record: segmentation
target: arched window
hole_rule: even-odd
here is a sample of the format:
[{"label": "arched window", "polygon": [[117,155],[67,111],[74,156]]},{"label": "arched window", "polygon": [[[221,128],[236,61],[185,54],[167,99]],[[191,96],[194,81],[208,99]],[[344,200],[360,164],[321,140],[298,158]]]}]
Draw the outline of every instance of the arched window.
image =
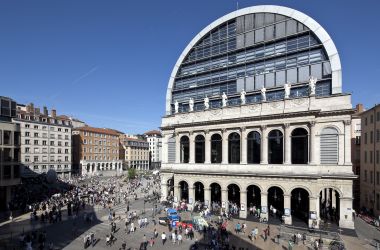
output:
[{"label": "arched window", "polygon": [[307,164],[308,162],[308,133],[305,129],[301,128],[297,128],[292,131],[291,144],[291,163],[294,164]]},{"label": "arched window", "polygon": [[268,163],[271,164],[282,164],[283,162],[283,135],[281,131],[277,130],[272,130],[268,135]]},{"label": "arched window", "polygon": [[228,160],[229,158],[229,163],[240,163],[240,136],[238,133],[234,132],[229,135],[228,140],[229,151],[229,155]]},{"label": "arched window", "polygon": [[205,159],[205,140],[204,136],[200,135],[197,135],[195,138],[195,162],[198,163],[204,163]]},{"label": "arched window", "polygon": [[180,153],[181,159],[180,157],[181,163],[189,163],[189,138],[186,136],[182,136],[180,140],[180,145],[181,155]]},{"label": "arched window", "polygon": [[335,128],[329,127],[328,128],[324,128],[321,133],[320,140],[320,148],[321,164],[338,164],[338,160],[339,144],[338,132]]},{"label": "arched window", "polygon": [[248,163],[260,163],[260,154],[261,138],[259,133],[255,131],[253,131],[249,133],[247,137],[247,159]]},{"label": "arched window", "polygon": [[221,163],[222,161],[222,138],[219,134],[215,134],[211,136],[211,163]]}]

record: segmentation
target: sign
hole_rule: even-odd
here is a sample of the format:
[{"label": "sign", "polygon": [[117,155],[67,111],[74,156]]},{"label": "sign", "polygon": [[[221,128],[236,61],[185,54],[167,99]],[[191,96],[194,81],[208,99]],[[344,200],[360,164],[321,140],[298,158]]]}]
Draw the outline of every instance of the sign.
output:
[{"label": "sign", "polygon": [[222,208],[225,208],[226,207],[226,203],[224,202],[222,202]]},{"label": "sign", "polygon": [[317,219],[317,215],[316,211],[310,211],[310,219],[315,220]]},{"label": "sign", "polygon": [[261,213],[262,213],[266,214],[267,212],[267,206],[262,206],[261,209]]},{"label": "sign", "polygon": [[291,214],[291,212],[289,208],[285,208],[284,211],[284,215],[286,216],[290,216]]},{"label": "sign", "polygon": [[193,202],[193,198],[189,198],[189,204],[192,204]]},{"label": "sign", "polygon": [[176,196],[174,198],[174,202],[178,202],[178,200]]},{"label": "sign", "polygon": [[240,208],[241,211],[245,211],[245,204],[243,203],[241,203],[241,210]]},{"label": "sign", "polygon": [[209,205],[209,201],[207,200],[205,200],[205,205],[208,206]]},{"label": "sign", "polygon": [[176,225],[177,221],[172,221],[172,227],[176,227]]}]

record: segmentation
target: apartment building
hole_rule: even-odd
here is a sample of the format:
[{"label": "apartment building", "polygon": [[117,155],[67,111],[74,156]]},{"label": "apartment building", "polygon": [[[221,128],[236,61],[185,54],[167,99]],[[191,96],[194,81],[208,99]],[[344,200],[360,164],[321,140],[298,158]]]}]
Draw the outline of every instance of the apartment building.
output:
[{"label": "apartment building", "polygon": [[17,117],[12,120],[19,125],[21,130],[21,162],[23,166],[21,170],[21,174],[26,177],[36,174],[44,173],[51,169],[56,171],[58,177],[67,179],[71,177],[72,166],[71,161],[71,132],[72,128],[70,118],[66,116],[57,116],[56,110],[52,109],[50,115],[46,106],[41,113],[40,108],[36,108],[33,103],[26,105],[17,105]]},{"label": "apartment building", "polygon": [[161,167],[161,163],[162,145],[162,136],[160,131],[156,130],[153,130],[149,131],[144,134],[149,145],[150,157],[150,168],[153,169],[157,169]]},{"label": "apartment building", "polygon": [[9,98],[0,96],[0,211],[6,210],[13,194],[14,187],[20,183],[20,129],[19,125],[12,122],[12,118],[16,116],[16,102]]},{"label": "apartment building", "polygon": [[376,216],[380,216],[380,105],[377,105],[361,114],[361,148],[360,169],[361,173],[360,178],[360,194],[361,192],[360,201],[361,207],[365,207],[372,213]]},{"label": "apartment building", "polygon": [[352,115],[351,124],[352,125],[351,130],[351,153],[352,169],[354,174],[359,177],[353,181],[353,196],[354,198],[353,203],[353,207],[356,211],[360,211],[360,157],[361,135],[361,114],[364,110],[363,106],[362,104],[358,104],[355,109],[355,113]]},{"label": "apartment building", "polygon": [[98,128],[87,126],[86,126],[73,129],[73,164],[75,169],[78,174],[87,175],[95,175],[101,173],[111,175],[122,173],[122,162],[119,158],[119,133],[111,129]]},{"label": "apartment building", "polygon": [[125,168],[132,168],[140,170],[149,170],[149,143],[135,136],[128,135],[124,134],[120,134],[120,159],[123,159]]}]

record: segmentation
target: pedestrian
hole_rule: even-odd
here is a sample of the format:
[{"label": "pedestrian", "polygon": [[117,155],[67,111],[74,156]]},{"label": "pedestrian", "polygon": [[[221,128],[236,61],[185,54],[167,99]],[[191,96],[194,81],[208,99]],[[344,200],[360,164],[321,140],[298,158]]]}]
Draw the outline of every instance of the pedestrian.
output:
[{"label": "pedestrian", "polygon": [[267,229],[264,229],[264,243],[267,239]]},{"label": "pedestrian", "polygon": [[162,241],[162,245],[164,245],[166,241],[166,235],[164,231],[161,236]]},{"label": "pedestrian", "polygon": [[177,237],[178,243],[178,245],[182,244],[182,235],[180,234],[179,233]]},{"label": "pedestrian", "polygon": [[245,235],[245,231],[247,226],[245,222],[243,222],[242,227],[243,234]]},{"label": "pedestrian", "polygon": [[175,244],[176,242],[176,236],[175,232],[172,232],[171,236],[172,240],[172,243]]},{"label": "pedestrian", "polygon": [[153,247],[154,243],[154,238],[151,238],[149,241],[150,248],[151,247]]},{"label": "pedestrian", "polygon": [[143,236],[143,243],[142,241],[144,249],[146,248],[147,244],[147,239],[145,233]]},{"label": "pedestrian", "polygon": [[154,232],[154,238],[157,238],[158,237],[158,233],[155,227]]},{"label": "pedestrian", "polygon": [[303,245],[305,245],[306,239],[306,233],[303,233],[302,237],[303,243]]},{"label": "pedestrian", "polygon": [[268,223],[267,230],[268,236],[270,236],[270,227]]}]

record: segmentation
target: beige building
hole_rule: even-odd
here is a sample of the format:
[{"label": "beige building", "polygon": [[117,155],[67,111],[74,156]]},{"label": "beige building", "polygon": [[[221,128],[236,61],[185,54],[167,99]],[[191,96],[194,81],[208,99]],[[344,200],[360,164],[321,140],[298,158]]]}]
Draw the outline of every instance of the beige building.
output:
[{"label": "beige building", "polygon": [[73,163],[78,173],[82,175],[93,175],[102,173],[107,174],[122,174],[122,162],[119,158],[119,133],[111,129],[105,129],[86,126],[73,129]]},{"label": "beige building", "polygon": [[13,187],[21,183],[20,182],[20,128],[19,124],[13,123],[12,118],[16,117],[16,102],[9,98],[0,96],[0,211],[6,210],[7,206],[11,199],[13,194]]},{"label": "beige building", "polygon": [[32,104],[25,105],[17,105],[17,117],[12,120],[19,125],[21,130],[21,161],[23,166],[22,171],[22,176],[28,176],[45,172],[51,169],[55,170],[59,178],[70,178],[72,169],[71,162],[71,122],[69,117],[63,115],[59,116],[56,114],[56,110],[53,109],[49,115],[48,109],[44,106],[42,112]]},{"label": "beige building", "polygon": [[161,196],[164,201],[173,192],[174,202],[185,201],[191,206],[197,201],[203,202],[207,205],[219,204],[222,209],[227,211],[233,206],[238,206],[240,219],[249,217],[248,208],[254,206],[261,208],[261,217],[276,220],[268,215],[271,208],[276,208],[277,214],[283,216],[286,225],[298,222],[318,228],[325,219],[344,228],[354,228],[352,213],[353,195],[352,191],[354,176],[351,160],[351,116],[354,112],[351,102],[351,95],[342,92],[342,73],[339,55],[331,37],[314,19],[296,10],[284,7],[267,5],[249,7],[232,12],[214,21],[196,35],[179,57],[170,76],[166,96],[166,112],[161,124],[162,138]]},{"label": "beige building", "polygon": [[146,139],[149,145],[150,157],[150,168],[153,169],[159,169],[161,166],[162,145],[162,136],[160,131],[156,130],[152,130],[145,133],[144,134]]},{"label": "beige building", "polygon": [[361,114],[361,146],[360,169],[361,173],[360,178],[360,194],[361,192],[360,201],[361,207],[364,207],[373,212],[374,216],[380,216],[380,105],[376,105],[376,106],[366,111]]},{"label": "beige building", "polygon": [[123,159],[125,168],[133,168],[139,170],[149,170],[149,143],[137,137],[123,134],[120,137],[120,159]]}]

